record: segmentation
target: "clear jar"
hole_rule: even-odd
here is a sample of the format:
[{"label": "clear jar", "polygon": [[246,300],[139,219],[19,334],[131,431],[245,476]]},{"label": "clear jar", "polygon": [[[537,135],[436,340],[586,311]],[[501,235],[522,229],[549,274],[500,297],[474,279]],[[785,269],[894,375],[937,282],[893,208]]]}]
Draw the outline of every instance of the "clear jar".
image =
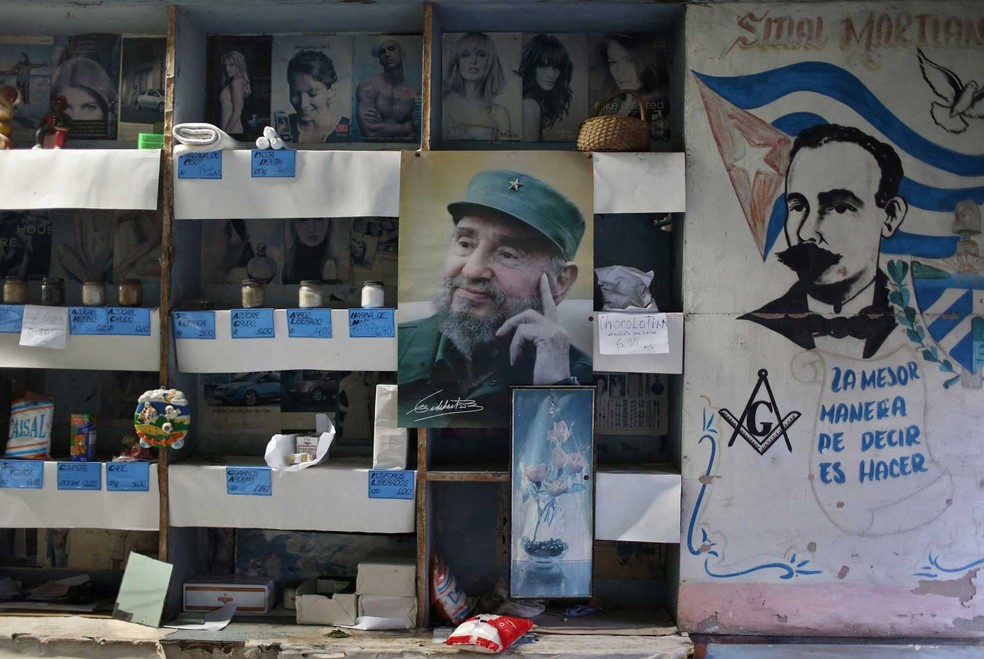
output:
[{"label": "clear jar", "polygon": [[241,285],[241,306],[245,309],[249,309],[263,307],[265,299],[265,293],[263,283],[255,279],[244,279]]},{"label": "clear jar", "polygon": [[104,283],[100,281],[85,281],[82,287],[82,302],[83,306],[95,307],[96,306],[105,306],[106,302],[106,288]]},{"label": "clear jar", "polygon": [[361,304],[362,308],[379,308],[384,306],[384,298],[383,283],[380,281],[365,281],[361,290]]},{"label": "clear jar", "polygon": [[3,296],[4,304],[13,304],[20,305],[27,304],[28,296],[28,289],[26,280],[13,276],[9,276],[4,279]]},{"label": "clear jar", "polygon": [[139,307],[142,303],[142,287],[140,279],[124,279],[118,283],[118,305],[124,307]]},{"label": "clear jar", "polygon": [[54,277],[44,277],[41,282],[41,304],[45,306],[63,306],[65,301],[65,288],[63,279]]},{"label": "clear jar", "polygon": [[322,282],[318,280],[304,280],[300,282],[298,292],[298,304],[300,308],[312,308],[321,307],[323,303],[322,286]]}]

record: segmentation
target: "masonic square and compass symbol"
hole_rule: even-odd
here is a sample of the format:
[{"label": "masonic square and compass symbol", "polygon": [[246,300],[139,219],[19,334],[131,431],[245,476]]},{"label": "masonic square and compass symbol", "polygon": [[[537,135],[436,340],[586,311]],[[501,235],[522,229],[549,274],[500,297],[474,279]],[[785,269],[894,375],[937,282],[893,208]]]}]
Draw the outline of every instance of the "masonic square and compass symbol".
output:
[{"label": "masonic square and compass symbol", "polygon": [[[758,372],[758,380],[740,417],[736,418],[729,410],[722,408],[720,413],[727,423],[733,427],[734,431],[728,443],[729,447],[733,445],[739,435],[743,437],[761,456],[782,436],[788,449],[792,453],[791,443],[786,432],[801,415],[799,411],[793,411],[783,417],[779,410],[769,382],[767,370],[761,368]],[[762,395],[763,384],[766,396]]]}]

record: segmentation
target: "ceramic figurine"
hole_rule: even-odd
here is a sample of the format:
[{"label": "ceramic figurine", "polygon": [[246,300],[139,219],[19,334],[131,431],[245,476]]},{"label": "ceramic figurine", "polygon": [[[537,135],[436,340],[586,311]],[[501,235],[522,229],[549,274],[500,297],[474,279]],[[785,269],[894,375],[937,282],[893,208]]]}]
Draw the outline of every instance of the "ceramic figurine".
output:
[{"label": "ceramic figurine", "polygon": [[[68,105],[68,99],[63,95],[59,95],[50,100],[50,111],[45,114],[39,124],[36,134],[36,143],[33,149],[52,148],[59,149],[64,147],[72,121],[70,116],[66,112]],[[46,146],[50,139],[51,147]]]},{"label": "ceramic figurine", "polygon": [[158,389],[145,392],[139,399],[134,415],[134,426],[142,447],[158,447],[167,446],[180,449],[184,443],[184,438],[190,427],[190,411],[187,399],[182,392],[174,389]]},{"label": "ceramic figurine", "polygon": [[15,108],[21,103],[22,98],[19,92],[15,87],[9,86],[5,86],[0,91],[0,150],[7,149],[13,149],[15,145],[10,138]]}]

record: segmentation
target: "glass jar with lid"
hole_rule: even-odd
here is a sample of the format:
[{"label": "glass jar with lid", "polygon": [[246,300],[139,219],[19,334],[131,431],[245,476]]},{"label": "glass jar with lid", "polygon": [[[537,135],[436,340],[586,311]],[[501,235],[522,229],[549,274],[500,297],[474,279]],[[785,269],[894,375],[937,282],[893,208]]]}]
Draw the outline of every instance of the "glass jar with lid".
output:
[{"label": "glass jar with lid", "polygon": [[52,277],[43,277],[41,283],[41,304],[45,306],[62,306],[65,302],[65,286],[62,278]]},{"label": "glass jar with lid", "polygon": [[379,308],[384,306],[384,297],[383,282],[379,281],[371,280],[364,282],[361,292],[361,304],[362,308]]},{"label": "glass jar with lid", "polygon": [[106,302],[106,289],[105,284],[101,281],[85,281],[82,287],[82,302],[83,306],[105,306]]},{"label": "glass jar with lid", "polygon": [[28,296],[27,280],[14,276],[9,276],[4,279],[3,296],[3,300],[5,304],[13,304],[20,305],[27,304]]},{"label": "glass jar with lid", "polygon": [[265,294],[263,282],[255,279],[244,279],[241,285],[241,308],[248,309],[263,307],[265,300]]},{"label": "glass jar with lid", "polygon": [[118,302],[120,306],[127,307],[136,307],[142,305],[142,287],[140,279],[123,279],[118,284]]},{"label": "glass jar with lid", "polygon": [[302,308],[314,308],[321,307],[323,303],[322,284],[321,280],[302,280],[299,285],[298,294],[298,305]]}]

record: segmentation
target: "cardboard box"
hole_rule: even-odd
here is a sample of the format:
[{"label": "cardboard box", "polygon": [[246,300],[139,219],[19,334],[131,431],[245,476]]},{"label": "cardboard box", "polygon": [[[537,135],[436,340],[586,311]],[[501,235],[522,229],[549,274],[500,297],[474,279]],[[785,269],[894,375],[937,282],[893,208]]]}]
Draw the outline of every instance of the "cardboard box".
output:
[{"label": "cardboard box", "polygon": [[358,615],[385,618],[398,621],[406,629],[416,628],[416,597],[410,597],[370,595],[358,595]]},{"label": "cardboard box", "polygon": [[298,624],[327,625],[355,625],[358,613],[358,596],[354,594],[328,593],[318,592],[318,579],[311,579],[298,586],[295,594],[296,620]]},{"label": "cardboard box", "polygon": [[377,550],[372,552],[358,565],[356,591],[360,595],[380,595],[402,597],[416,597],[416,556],[412,553],[387,550]]},{"label": "cardboard box", "polygon": [[259,578],[213,577],[197,577],[183,583],[183,606],[185,611],[208,611],[223,607],[229,603],[236,603],[236,614],[268,613],[274,602],[274,586],[271,580]]}]

